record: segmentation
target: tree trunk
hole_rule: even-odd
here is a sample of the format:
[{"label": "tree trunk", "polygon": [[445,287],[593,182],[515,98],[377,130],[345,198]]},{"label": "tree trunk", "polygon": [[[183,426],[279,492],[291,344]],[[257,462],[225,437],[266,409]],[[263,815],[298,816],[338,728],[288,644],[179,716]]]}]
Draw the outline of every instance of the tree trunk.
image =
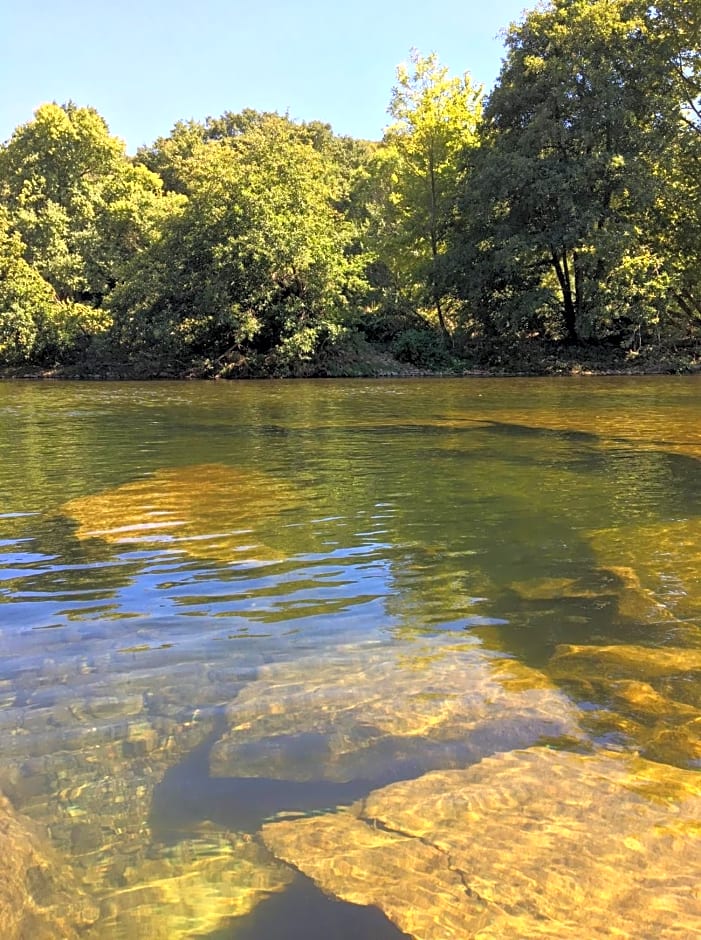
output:
[{"label": "tree trunk", "polygon": [[437,264],[439,252],[437,225],[438,214],[436,184],[436,177],[433,152],[429,152],[429,161],[430,198],[431,202],[430,238],[432,257],[432,267],[431,272],[433,301],[441,330],[447,341],[452,343],[452,336],[447,326],[442,306],[437,277]]},{"label": "tree trunk", "polygon": [[573,297],[566,251],[562,251],[562,258],[559,257],[555,249],[551,249],[551,259],[561,288],[563,299],[563,318],[568,341],[573,344],[577,344],[579,340],[576,327],[577,319],[577,313],[574,296]]},{"label": "tree trunk", "polygon": [[693,298],[688,291],[684,290],[674,294],[677,303],[689,319],[701,319],[701,304]]}]

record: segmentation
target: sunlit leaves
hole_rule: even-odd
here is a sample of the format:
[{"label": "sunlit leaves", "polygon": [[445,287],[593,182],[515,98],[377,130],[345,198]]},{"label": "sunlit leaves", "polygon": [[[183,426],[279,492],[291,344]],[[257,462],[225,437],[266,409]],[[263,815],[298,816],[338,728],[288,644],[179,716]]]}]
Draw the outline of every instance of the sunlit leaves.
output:
[{"label": "sunlit leaves", "polygon": [[414,49],[409,64],[399,66],[389,108],[393,122],[386,131],[383,146],[376,156],[374,166],[379,204],[376,233],[379,253],[394,276],[401,292],[417,306],[432,309],[444,333],[450,330],[449,318],[446,313],[440,266],[445,247],[445,237],[456,199],[459,169],[464,158],[464,151],[476,143],[476,130],[481,111],[481,90],[473,84],[468,74],[453,78],[434,53],[423,57]]},{"label": "sunlit leaves", "polygon": [[505,334],[517,345],[535,337],[581,343],[612,342],[625,349],[666,336],[685,340],[701,327],[701,98],[700,8],[696,0],[550,0],[531,11],[506,34],[506,58],[483,115],[481,93],[467,74],[452,77],[435,55],[415,52],[398,69],[384,139],[375,143],[335,135],[328,124],[248,109],[181,123],[130,159],[97,112],[71,104],[46,104],[0,148],[0,362],[64,363],[97,350],[142,374],[297,374],[317,369],[322,355],[355,329],[398,357],[430,367],[477,339],[494,344]]},{"label": "sunlit leaves", "polygon": [[163,238],[135,261],[124,284],[120,285],[111,298],[121,344],[134,355],[156,345],[162,359],[205,360],[222,367],[249,356],[267,358],[267,369],[284,372],[313,355],[319,342],[337,327],[346,302],[346,291],[353,269],[346,252],[353,231],[337,206],[344,196],[344,176],[324,149],[319,150],[286,118],[270,115],[245,122],[245,130],[203,141],[190,153],[186,172],[188,200],[181,213],[173,216],[163,229]]},{"label": "sunlit leaves", "polygon": [[479,306],[491,312],[498,326],[513,330],[545,330],[573,341],[614,337],[626,343],[636,330],[657,325],[668,298],[670,282],[661,248],[648,237],[649,217],[664,196],[665,174],[659,170],[669,155],[677,130],[670,78],[657,58],[646,9],[625,0],[556,0],[529,13],[507,36],[507,57],[486,109],[482,146],[469,187],[463,199],[463,219],[457,249],[462,268],[456,282],[474,317]]},{"label": "sunlit leaves", "polygon": [[159,220],[168,210],[160,179],[142,167],[134,167],[126,156],[123,142],[111,136],[103,119],[93,109],[49,104],[39,107],[32,121],[18,128],[0,155],[0,194],[10,216],[12,227],[22,238],[27,262],[53,287],[59,299],[99,305],[119,277],[121,266],[130,255],[150,242]]},{"label": "sunlit leaves", "polygon": [[7,212],[0,208],[0,362],[11,366],[32,363],[48,366],[67,361],[84,349],[93,337],[104,332],[109,324],[104,312],[83,304],[60,300],[51,285],[25,260],[26,248],[18,234],[12,232]]}]

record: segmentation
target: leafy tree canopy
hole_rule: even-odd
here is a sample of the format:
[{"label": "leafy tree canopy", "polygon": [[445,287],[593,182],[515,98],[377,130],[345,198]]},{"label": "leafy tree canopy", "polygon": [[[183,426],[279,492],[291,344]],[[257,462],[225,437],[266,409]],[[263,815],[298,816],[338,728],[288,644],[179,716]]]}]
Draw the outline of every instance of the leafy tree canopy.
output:
[{"label": "leafy tree canopy", "polygon": [[431,308],[443,333],[449,336],[450,324],[446,311],[440,266],[446,243],[445,238],[457,197],[458,173],[466,149],[476,144],[476,131],[481,111],[481,89],[475,86],[467,73],[460,77],[452,76],[433,53],[424,57],[413,49],[409,65],[400,65],[388,110],[393,122],[388,128],[373,165],[376,196],[374,213],[377,250],[399,292],[417,307]]},{"label": "leafy tree canopy", "polygon": [[487,102],[481,147],[463,201],[455,263],[460,272],[458,289],[474,318],[484,309],[496,327],[513,331],[548,328],[574,342],[611,335],[658,323],[670,288],[669,273],[655,243],[648,238],[647,223],[664,193],[665,167],[678,132],[679,106],[669,68],[662,67],[647,9],[626,0],[557,0],[530,13],[507,34],[507,56],[496,86]]},{"label": "leafy tree canopy", "polygon": [[0,199],[24,245],[26,261],[51,285],[60,299],[98,305],[117,280],[124,260],[151,241],[161,219],[171,210],[167,200],[162,198],[160,178],[142,166],[135,166],[126,158],[123,141],[110,135],[104,120],[92,108],[80,108],[71,103],[63,106],[49,104],[39,107],[32,121],[18,128],[0,154]]},{"label": "leafy tree canopy", "polygon": [[181,213],[172,216],[160,241],[136,259],[127,279],[114,293],[111,303],[122,343],[141,355],[154,345],[166,359],[205,357],[220,364],[237,359],[245,349],[267,358],[269,369],[286,372],[295,358],[303,361],[340,328],[338,323],[352,289],[353,269],[345,251],[353,233],[337,206],[343,195],[344,180],[335,163],[301,137],[285,118],[267,117],[231,140],[213,140],[195,150],[187,168],[189,198]]}]

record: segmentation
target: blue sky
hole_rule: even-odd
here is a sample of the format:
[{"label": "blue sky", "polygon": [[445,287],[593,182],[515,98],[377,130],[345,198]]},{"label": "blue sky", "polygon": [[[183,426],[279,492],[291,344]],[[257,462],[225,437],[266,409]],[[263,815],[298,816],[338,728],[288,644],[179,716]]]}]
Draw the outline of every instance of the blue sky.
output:
[{"label": "blue sky", "polygon": [[397,66],[414,46],[424,53],[435,51],[454,74],[467,70],[489,89],[498,72],[504,47],[498,31],[521,16],[525,0],[421,0],[355,0],[345,3],[315,0],[43,0],[0,0],[0,140],[7,140],[16,126],[31,119],[34,109],[43,102],[73,100],[80,105],[93,105],[106,119],[112,132],[125,139],[129,151],[168,132],[177,119],[199,118],[247,108],[288,112],[293,119],[329,121],[336,132],[374,139],[381,135]]}]

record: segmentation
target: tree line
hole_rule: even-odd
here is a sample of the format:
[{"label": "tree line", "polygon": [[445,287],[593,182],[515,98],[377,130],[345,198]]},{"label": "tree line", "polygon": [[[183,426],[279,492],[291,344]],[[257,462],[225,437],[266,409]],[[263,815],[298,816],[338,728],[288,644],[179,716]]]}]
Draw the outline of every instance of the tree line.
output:
[{"label": "tree line", "polygon": [[554,350],[570,357],[584,350],[592,358],[691,355],[698,349],[701,323],[701,8],[700,0],[550,0],[509,27],[500,77],[487,96],[467,74],[453,77],[434,55],[413,54],[398,72],[388,109],[391,121],[379,143],[335,135],[328,124],[250,110],[176,124],[170,133],[130,157],[95,109],[46,103],[0,147],[0,367],[75,370],[75,374],[248,376],[339,375],[366,371],[383,356],[429,370],[539,359]]}]

